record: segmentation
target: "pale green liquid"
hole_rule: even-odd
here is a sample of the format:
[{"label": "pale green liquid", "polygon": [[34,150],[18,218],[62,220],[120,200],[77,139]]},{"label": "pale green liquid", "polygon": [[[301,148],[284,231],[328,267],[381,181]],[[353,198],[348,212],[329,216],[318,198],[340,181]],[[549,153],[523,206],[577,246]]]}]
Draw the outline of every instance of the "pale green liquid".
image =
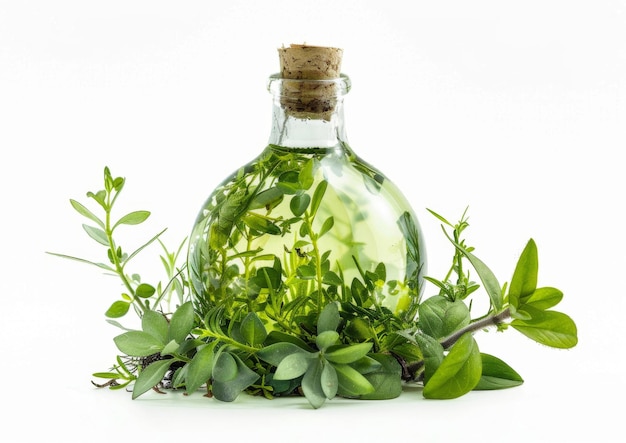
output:
[{"label": "pale green liquid", "polygon": [[[270,172],[262,179],[257,175],[240,171],[222,183],[208,199],[199,215],[190,240],[189,267],[193,294],[206,307],[223,304],[234,314],[238,304],[247,304],[246,310],[262,310],[267,297],[266,291],[246,301],[246,280],[260,268],[273,266],[276,259],[280,260],[284,283],[290,288],[284,294],[284,303],[307,295],[319,288],[318,278],[303,280],[295,277],[297,267],[309,262],[312,256],[326,255],[328,270],[343,278],[343,283],[349,287],[354,277],[363,281],[362,273],[375,271],[380,262],[384,264],[386,276],[376,282],[370,293],[375,306],[382,306],[401,316],[418,302],[425,270],[425,252],[417,219],[405,198],[392,182],[347,150],[330,149],[290,150],[269,146],[259,158],[245,167],[249,170],[261,163]],[[290,205],[295,195],[286,194],[268,206],[250,209],[250,199],[242,198],[244,191],[255,194],[274,187],[286,170],[298,171],[311,158],[316,159],[311,187],[303,191],[312,197],[318,184],[326,180],[327,187],[311,225],[314,233],[320,233],[330,216],[334,221],[333,227],[315,241],[301,232],[302,219],[298,219],[280,233],[247,235],[248,226],[236,220],[229,226],[231,219],[253,214],[270,218],[276,225],[295,217]],[[400,219],[409,220],[416,233],[411,242],[399,224]],[[217,231],[230,233],[231,241],[217,248],[214,236]],[[246,251],[258,251],[254,255],[224,261],[224,257],[239,254]],[[218,202],[222,196],[233,209],[219,211]],[[235,277],[228,276],[226,269],[237,270]],[[331,293],[328,298],[342,298]]]}]

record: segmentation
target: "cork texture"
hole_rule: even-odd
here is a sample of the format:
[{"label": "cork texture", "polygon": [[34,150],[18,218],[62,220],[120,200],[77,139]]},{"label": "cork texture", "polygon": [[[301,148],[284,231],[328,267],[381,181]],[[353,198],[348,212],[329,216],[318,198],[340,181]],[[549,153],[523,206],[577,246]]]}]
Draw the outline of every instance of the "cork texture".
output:
[{"label": "cork texture", "polygon": [[288,114],[297,118],[329,120],[335,109],[337,98],[336,84],[332,82],[322,82],[326,80],[335,80],[340,79],[343,50],[338,48],[317,46],[299,45],[292,44],[288,47],[279,48],[280,73],[283,80],[282,85],[281,104]]}]

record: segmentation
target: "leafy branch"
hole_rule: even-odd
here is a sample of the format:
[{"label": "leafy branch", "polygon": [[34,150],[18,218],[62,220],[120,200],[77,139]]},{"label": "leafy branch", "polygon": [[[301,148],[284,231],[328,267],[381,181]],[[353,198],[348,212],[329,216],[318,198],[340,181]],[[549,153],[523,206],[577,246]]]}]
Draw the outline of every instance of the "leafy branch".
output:
[{"label": "leafy branch", "polygon": [[[406,382],[422,385],[425,399],[453,399],[475,390],[511,388],[524,382],[521,376],[503,360],[480,351],[475,334],[491,327],[503,332],[511,328],[544,345],[562,349],[573,348],[578,342],[576,325],[568,315],[552,309],[564,298],[560,289],[538,285],[538,250],[531,238],[519,258],[509,284],[501,284],[489,267],[475,255],[475,249],[467,244],[464,233],[469,226],[466,210],[455,225],[433,211],[428,211],[442,223],[442,230],[453,249],[452,265],[442,280],[424,276],[439,292],[422,300],[418,290],[421,270],[410,267],[406,281],[389,278],[385,262],[367,268],[352,256],[358,274],[348,280],[341,267],[331,268],[331,250],[323,251],[319,238],[333,232],[335,217],[327,215],[314,224],[328,185],[324,180],[314,186],[315,161],[311,160],[280,171],[276,180],[267,173],[279,169],[280,161],[273,159],[253,167],[256,175],[269,187],[263,190],[240,178],[230,191],[237,195],[236,205],[217,198],[211,203],[217,215],[212,251],[190,251],[188,259],[181,264],[186,239],[175,251],[168,251],[160,238],[164,229],[128,255],[115,240],[120,226],[139,225],[149,217],[149,211],[133,211],[115,220],[112,211],[126,180],[113,177],[107,167],[104,171],[104,190],[86,193],[105,214],[101,217],[74,199],[69,204],[92,223],[82,225],[88,236],[106,248],[108,263],[100,263],[63,254],[50,254],[95,266],[119,277],[126,289],[104,314],[110,319],[123,317],[133,305],[141,323],[141,329],[125,331],[112,339],[120,353],[110,370],[92,374],[105,381],[94,385],[111,389],[131,388],[133,400],[149,391],[182,390],[189,396],[203,389],[206,396],[229,403],[245,392],[270,398],[302,394],[314,409],[334,398],[391,399],[400,395]],[[155,241],[164,249],[160,258],[165,270],[166,284],[143,284],[138,274],[128,274],[128,263]],[[282,256],[264,252],[258,241],[268,235],[294,238],[289,248],[285,246]],[[410,246],[407,255],[418,252],[416,228],[406,213],[397,221]],[[205,298],[191,297],[186,273],[198,283],[201,274],[212,279]],[[475,316],[471,299],[479,296],[482,288],[490,304],[486,313]],[[212,267],[200,269],[189,258],[196,254],[215,254]],[[400,308],[393,311],[380,302],[386,294],[400,296]],[[273,208],[289,197],[290,214],[273,214]],[[470,269],[478,276],[479,282],[470,279]],[[236,247],[242,237],[247,249]]]}]

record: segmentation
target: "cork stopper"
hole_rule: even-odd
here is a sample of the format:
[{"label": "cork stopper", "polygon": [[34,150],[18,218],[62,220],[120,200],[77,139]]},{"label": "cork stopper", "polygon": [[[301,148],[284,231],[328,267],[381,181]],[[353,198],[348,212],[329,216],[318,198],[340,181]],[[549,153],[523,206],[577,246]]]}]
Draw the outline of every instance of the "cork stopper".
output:
[{"label": "cork stopper", "polygon": [[343,50],[338,48],[292,44],[288,47],[279,48],[280,73],[282,80],[281,104],[288,114],[295,117],[305,119],[320,119],[329,120],[335,109],[337,99],[336,80],[340,79]]}]

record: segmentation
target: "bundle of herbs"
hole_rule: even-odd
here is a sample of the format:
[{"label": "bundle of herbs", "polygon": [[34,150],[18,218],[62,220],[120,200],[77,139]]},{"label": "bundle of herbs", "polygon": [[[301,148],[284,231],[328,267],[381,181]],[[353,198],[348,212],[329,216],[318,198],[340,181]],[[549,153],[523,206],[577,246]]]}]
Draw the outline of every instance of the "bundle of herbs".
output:
[{"label": "bundle of herbs", "polygon": [[[236,304],[195,298],[187,275],[186,239],[172,252],[161,242],[162,230],[130,253],[116,241],[119,228],[143,223],[151,213],[140,209],[114,219],[114,207],[126,181],[104,168],[104,190],[86,193],[101,215],[76,200],[69,200],[73,208],[90,222],[82,225],[87,235],[106,249],[106,263],[55,253],[50,254],[95,266],[120,279],[124,290],[105,312],[108,321],[123,331],[112,339],[120,352],[110,370],[94,373],[96,386],[114,389],[132,389],[133,400],[149,391],[179,390],[188,395],[204,395],[229,403],[243,393],[269,398],[303,395],[314,409],[336,397],[363,399],[391,399],[399,396],[406,385],[420,385],[423,397],[431,399],[454,399],[475,390],[503,389],[523,384],[522,376],[498,357],[481,352],[474,336],[476,332],[490,328],[502,331],[513,329],[541,344],[563,350],[577,345],[577,327],[569,315],[551,309],[562,300],[563,292],[553,287],[538,287],[538,258],[536,242],[529,240],[520,256],[509,284],[501,284],[489,267],[474,254],[474,248],[467,244],[463,234],[469,225],[466,212],[455,224],[433,211],[428,211],[439,220],[453,252],[452,265],[443,279],[424,276],[437,293],[423,299],[414,292],[401,315],[376,302],[381,285],[396,291],[404,290],[397,281],[388,281],[384,262],[372,269],[360,269],[360,277],[348,281],[341,274],[324,272],[327,254],[319,252],[308,255],[296,248],[285,250],[284,263],[276,258],[274,266],[258,268],[253,278],[266,303],[252,303],[252,298]],[[138,273],[130,271],[131,260],[155,243],[161,246],[165,277],[154,284],[143,282]],[[280,294],[294,284],[293,276],[312,282],[299,286],[301,296],[285,301]],[[474,316],[471,300],[482,292],[488,301],[488,312]],[[121,318],[134,313],[140,319],[141,329],[130,330],[120,324]],[[307,208],[322,196],[319,185],[311,197],[307,193]],[[324,225],[320,232],[306,231],[312,242],[332,226]],[[479,283],[470,279],[470,269],[478,276]],[[295,205],[294,212],[305,213]]]}]

